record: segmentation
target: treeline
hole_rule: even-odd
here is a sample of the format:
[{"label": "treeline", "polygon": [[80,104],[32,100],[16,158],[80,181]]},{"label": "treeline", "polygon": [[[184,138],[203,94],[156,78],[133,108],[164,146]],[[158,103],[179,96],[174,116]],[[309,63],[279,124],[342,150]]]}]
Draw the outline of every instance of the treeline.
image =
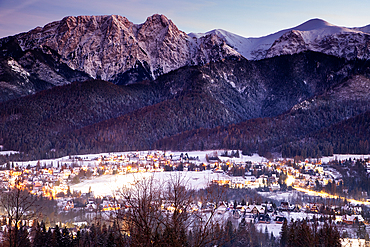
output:
[{"label": "treeline", "polygon": [[55,227],[46,229],[44,222],[35,222],[28,234],[28,229],[23,228],[22,227],[18,233],[18,237],[15,241],[11,242],[9,238],[13,237],[5,233],[5,240],[0,245],[2,247],[12,246],[23,247],[63,247],[102,246],[127,246],[128,240],[127,236],[122,234],[116,225],[109,226],[105,225],[96,225],[76,231],[65,227],[61,229],[56,224]]},{"label": "treeline", "polygon": [[[13,242],[13,246],[26,247],[63,247],[108,246],[172,246],[174,247],[209,246],[238,247],[267,246],[275,247],[322,246],[332,247],[341,246],[340,239],[340,234],[336,226],[326,221],[321,223],[317,219],[313,222],[301,221],[292,221],[289,225],[285,219],[281,229],[280,236],[276,237],[266,229],[257,229],[254,223],[246,223],[244,219],[236,228],[231,221],[227,221],[224,225],[215,225],[212,231],[212,236],[209,236],[209,241],[205,242],[200,245],[196,241],[198,233],[188,230],[177,234],[170,229],[164,229],[164,231],[157,233],[155,240],[149,245],[142,239],[137,239],[143,235],[138,232],[123,232],[120,226],[115,222],[107,225],[98,223],[81,229],[69,229],[65,227],[61,229],[58,225],[52,228],[46,229],[44,222],[35,222],[29,231],[26,228],[18,232],[18,237],[17,241]],[[5,240],[0,245],[2,247],[9,246],[8,237],[5,232]]]},{"label": "treeline", "polygon": [[[29,232],[25,230],[18,232],[18,239],[13,246],[24,247],[73,247],[98,246],[100,247],[105,246],[109,247],[118,246],[126,247],[135,246],[174,246],[172,247],[198,246],[195,240],[197,234],[191,231],[181,233],[181,236],[176,235],[168,228],[162,233],[157,234],[155,242],[150,245],[141,242],[140,239],[135,239],[135,232],[133,235],[122,232],[116,224],[106,225],[94,224],[91,226],[76,231],[76,229],[60,228],[57,224],[55,227],[46,229],[45,224],[37,222],[32,227]],[[243,223],[237,228],[233,227],[231,221],[228,221],[225,226],[217,226],[213,233],[213,240],[199,246],[214,246],[214,245],[227,247],[268,246],[279,246],[276,238],[267,232],[258,231],[253,224],[247,224]],[[0,244],[1,247],[9,246],[9,242],[5,241]],[[6,240],[9,237],[5,236]]]},{"label": "treeline", "polygon": [[[337,101],[334,94],[330,99],[317,99],[311,106],[304,110],[300,109],[292,111],[286,114],[273,118],[262,118],[252,119],[245,122],[227,127],[219,127],[212,129],[201,129],[185,132],[178,135],[163,139],[157,142],[155,146],[160,149],[177,150],[236,149],[242,150],[244,155],[249,155],[257,153],[263,156],[268,156],[273,152],[281,152],[283,157],[292,157],[299,156],[303,158],[314,157],[330,156],[334,153],[346,153],[363,154],[370,153],[369,138],[370,129],[369,126],[369,104],[365,104],[363,100],[355,101]],[[347,118],[351,118],[339,124],[335,124]]]},{"label": "treeline", "polygon": [[313,136],[318,141],[330,143],[332,145],[334,153],[345,153],[362,154],[366,154],[370,153],[370,110],[364,113],[357,116],[341,122],[328,128],[321,131]]},{"label": "treeline", "polygon": [[370,194],[370,179],[367,172],[367,160],[359,159],[353,160],[349,160],[351,159],[343,161],[333,161],[329,164],[335,169],[341,173],[343,181],[338,184],[329,181],[323,188],[319,187],[319,190],[324,190],[324,191],[333,195],[346,196],[350,195],[352,197],[359,200],[362,199],[366,199],[368,194]]},{"label": "treeline", "polygon": [[281,230],[280,237],[280,247],[286,247],[309,246],[311,247],[326,246],[338,247],[341,246],[340,237],[341,237],[339,232],[335,225],[331,223],[330,218],[329,223],[326,221],[322,224],[319,225],[319,222],[315,219],[313,223],[307,222],[307,220],[297,221],[293,221],[288,224],[286,220],[284,222]]}]

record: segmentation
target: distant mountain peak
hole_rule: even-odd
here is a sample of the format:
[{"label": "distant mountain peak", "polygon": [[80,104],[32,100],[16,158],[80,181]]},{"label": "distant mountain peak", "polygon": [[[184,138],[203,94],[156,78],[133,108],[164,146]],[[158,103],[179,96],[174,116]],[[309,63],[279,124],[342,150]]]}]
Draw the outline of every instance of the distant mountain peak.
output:
[{"label": "distant mountain peak", "polygon": [[315,19],[311,19],[301,24],[294,28],[292,29],[296,29],[302,31],[309,31],[318,29],[332,26],[335,26],[326,21],[318,18],[313,18]]},{"label": "distant mountain peak", "polygon": [[154,15],[147,17],[146,22],[159,22],[165,27],[171,24],[173,24],[171,20],[168,19],[165,15],[159,14],[154,14]]}]

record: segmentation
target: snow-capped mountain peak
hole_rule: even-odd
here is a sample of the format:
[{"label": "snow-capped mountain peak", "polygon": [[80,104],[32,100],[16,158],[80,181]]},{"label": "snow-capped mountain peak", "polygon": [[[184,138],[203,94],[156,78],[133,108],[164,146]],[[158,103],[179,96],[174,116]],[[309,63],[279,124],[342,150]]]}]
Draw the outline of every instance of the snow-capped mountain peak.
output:
[{"label": "snow-capped mountain peak", "polygon": [[92,77],[125,84],[148,79],[153,79],[163,74],[187,65],[194,65],[207,63],[213,60],[218,60],[228,56],[242,56],[231,48],[224,44],[223,40],[217,36],[204,38],[194,41],[185,33],[179,30],[173,22],[163,15],[156,14],[147,18],[143,24],[134,24],[124,17],[116,15],[104,16],[69,16],[40,28],[35,29],[17,36],[17,41],[23,51],[35,49],[51,49],[60,55],[63,62],[73,69],[86,72]]},{"label": "snow-capped mountain peak", "polygon": [[[316,18],[307,21],[295,27],[285,29],[269,35],[257,38],[247,38],[233,34],[223,30],[217,29],[204,33],[192,33],[188,36],[199,38],[210,34],[214,34],[225,40],[226,43],[246,58],[252,60],[257,60],[269,57],[295,53],[307,50],[312,50],[341,57],[354,58],[354,50],[362,50],[355,56],[366,59],[370,56],[366,50],[368,37],[368,32],[370,32],[370,25],[360,28],[353,28],[339,27],[321,19]],[[338,47],[335,42],[332,45],[328,43],[328,39],[338,43],[346,47]],[[357,48],[350,42],[354,39]],[[331,46],[330,50],[327,46]],[[297,37],[300,37],[298,42]]]},{"label": "snow-capped mountain peak", "polygon": [[[274,42],[267,51],[265,57],[271,57],[288,54],[292,54],[308,50],[319,52],[340,57],[344,57],[348,59],[358,58],[363,59],[369,59],[370,55],[368,46],[370,38],[369,34],[364,32],[360,29],[342,27],[336,26],[320,19],[313,19],[289,30],[277,39]],[[301,39],[297,39],[298,35]]]},{"label": "snow-capped mountain peak", "polygon": [[335,25],[333,25],[324,20],[317,18],[313,19],[311,19],[301,24],[294,28],[295,29],[301,31],[308,31],[315,30],[323,28],[331,27],[335,27]]}]

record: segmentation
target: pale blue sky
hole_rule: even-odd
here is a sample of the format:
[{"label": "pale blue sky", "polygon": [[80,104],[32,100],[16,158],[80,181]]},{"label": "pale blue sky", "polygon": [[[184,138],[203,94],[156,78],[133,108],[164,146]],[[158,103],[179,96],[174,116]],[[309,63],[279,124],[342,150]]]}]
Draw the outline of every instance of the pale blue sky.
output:
[{"label": "pale blue sky", "polygon": [[164,14],[176,24],[179,29],[187,33],[192,32],[205,32],[215,29],[222,29],[246,37],[260,37],[284,29],[296,26],[312,18],[321,18],[335,25],[350,27],[358,27],[370,24],[370,1],[356,0],[347,1],[339,0],[250,0],[162,0],[62,0],[0,0],[0,38],[31,30],[37,26],[43,26],[50,22],[61,19],[66,16],[91,15],[104,15],[115,14],[127,17],[132,22],[138,24],[143,23],[147,17],[153,14]]}]

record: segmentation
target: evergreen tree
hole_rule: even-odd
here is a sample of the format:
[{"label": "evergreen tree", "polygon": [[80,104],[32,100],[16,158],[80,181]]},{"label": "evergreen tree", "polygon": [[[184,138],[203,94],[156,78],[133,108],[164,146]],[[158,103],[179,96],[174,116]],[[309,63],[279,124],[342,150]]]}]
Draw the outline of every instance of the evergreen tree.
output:
[{"label": "evergreen tree", "polygon": [[229,220],[228,220],[225,227],[225,237],[226,237],[225,241],[229,243],[229,246],[232,246],[234,235],[234,231],[232,222]]},{"label": "evergreen tree", "polygon": [[297,239],[298,235],[297,226],[298,222],[294,221],[292,221],[289,225],[288,243],[288,246],[291,247],[298,246],[298,242]]},{"label": "evergreen tree", "polygon": [[72,242],[72,246],[78,247],[82,245],[82,239],[80,230],[78,230],[76,234],[76,237],[72,239],[71,244]]},{"label": "evergreen tree", "polygon": [[67,247],[71,245],[71,237],[69,232],[67,228],[65,226],[62,231],[62,232],[60,240],[61,239],[59,246],[62,247]]},{"label": "evergreen tree", "polygon": [[45,232],[43,232],[42,226],[41,226],[38,221],[37,223],[36,220],[32,227],[32,236],[33,240],[32,245],[34,247],[41,247],[45,246]]},{"label": "evergreen tree", "polygon": [[51,230],[51,228],[49,228],[47,232],[45,234],[45,247],[50,247],[55,246],[57,245],[53,245],[53,234]]},{"label": "evergreen tree", "polygon": [[[53,232],[52,233],[51,245],[53,246],[57,246],[59,247],[59,245],[61,242],[61,234],[60,229],[58,225],[56,225]],[[50,231],[50,228],[49,229]]]},{"label": "evergreen tree", "polygon": [[286,219],[285,218],[281,229],[280,236],[280,246],[283,247],[287,246],[288,242],[289,231],[288,224]]}]

